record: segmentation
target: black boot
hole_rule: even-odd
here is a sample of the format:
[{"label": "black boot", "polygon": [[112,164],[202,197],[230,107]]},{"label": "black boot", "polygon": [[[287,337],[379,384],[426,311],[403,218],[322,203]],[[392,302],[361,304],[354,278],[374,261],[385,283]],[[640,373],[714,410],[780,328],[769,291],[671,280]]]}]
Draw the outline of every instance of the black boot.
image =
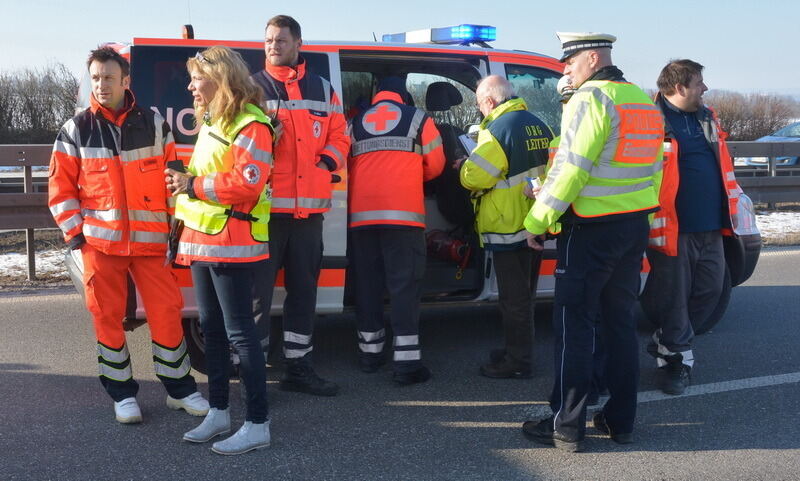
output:
[{"label": "black boot", "polygon": [[284,391],[289,391],[300,392],[320,396],[334,396],[338,394],[339,386],[334,383],[321,378],[316,374],[311,365],[304,361],[287,361],[286,371],[282,379],[279,384],[279,388]]},{"label": "black boot", "polygon": [[382,353],[377,354],[367,353],[359,353],[358,363],[360,371],[367,373],[373,373],[378,371],[386,362],[386,356]]},{"label": "black boot", "polygon": [[682,363],[682,357],[678,356],[677,360],[668,359],[668,364],[659,369],[664,370],[662,384],[662,391],[667,394],[674,395],[678,395],[683,394],[690,383],[690,367]]},{"label": "black boot", "polygon": [[415,370],[410,372],[399,372],[395,371],[392,378],[394,382],[402,386],[425,382],[431,378],[431,372],[426,366],[422,366]]},{"label": "black boot", "polygon": [[505,348],[498,348],[490,350],[489,357],[491,363],[498,363],[504,360],[507,352]]},{"label": "black boot", "polygon": [[582,443],[583,439],[571,439],[566,437],[560,433],[554,431],[553,416],[545,419],[528,421],[524,422],[522,428],[523,434],[530,440],[542,444],[552,445],[561,450],[569,452],[580,452],[583,448]]},{"label": "black boot", "polygon": [[633,442],[632,433],[618,433],[613,431],[608,425],[604,413],[600,411],[593,416],[593,425],[598,431],[609,436],[613,441],[619,444],[629,444]]},{"label": "black boot", "polygon": [[532,375],[530,364],[513,362],[507,358],[498,362],[492,362],[485,364],[480,367],[480,371],[481,375],[491,378],[504,379],[514,378],[515,379],[526,379],[531,377]]}]

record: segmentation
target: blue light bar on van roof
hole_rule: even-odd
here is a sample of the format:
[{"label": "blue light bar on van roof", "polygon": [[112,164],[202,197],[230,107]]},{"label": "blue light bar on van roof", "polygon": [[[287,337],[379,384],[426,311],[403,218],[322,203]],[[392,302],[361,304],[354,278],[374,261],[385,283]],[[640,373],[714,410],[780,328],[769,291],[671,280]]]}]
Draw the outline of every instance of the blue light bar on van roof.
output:
[{"label": "blue light bar on van roof", "polygon": [[496,40],[496,28],[491,26],[465,24],[456,26],[432,29],[432,41],[435,43],[444,43],[451,42],[455,43],[468,42],[474,42],[481,41],[486,42]]},{"label": "blue light bar on van roof", "polygon": [[467,24],[453,26],[419,30],[396,34],[389,34],[383,35],[382,40],[385,42],[451,44],[466,45],[473,43],[483,43],[496,40],[496,28],[492,26]]}]

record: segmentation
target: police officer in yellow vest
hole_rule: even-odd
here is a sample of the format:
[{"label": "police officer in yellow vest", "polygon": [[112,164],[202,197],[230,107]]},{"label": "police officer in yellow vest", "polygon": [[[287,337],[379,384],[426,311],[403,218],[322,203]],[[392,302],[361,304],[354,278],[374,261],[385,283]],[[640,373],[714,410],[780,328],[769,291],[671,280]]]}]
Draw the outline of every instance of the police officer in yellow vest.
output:
[{"label": "police officer in yellow vest", "polygon": [[[605,378],[605,351],[600,333],[600,329],[596,329],[595,332],[594,354],[593,359],[594,366],[593,373],[593,380],[587,401],[587,406],[592,407],[598,404],[601,395],[607,394]],[[569,76],[563,75],[556,84],[556,91],[561,96],[562,111],[576,90],[572,85]],[[561,140],[560,134],[552,140],[549,147],[548,162],[546,172],[550,169]],[[557,234],[561,231],[561,226],[558,222],[548,228],[548,232],[552,234]],[[533,190],[527,187],[524,195],[535,198]],[[547,176],[542,176],[540,180],[542,184]],[[536,193],[541,190],[537,189]]]},{"label": "police officer in yellow vest", "polygon": [[553,416],[539,421],[528,421],[523,426],[523,433],[532,440],[572,452],[580,450],[585,433],[586,403],[592,378],[595,328],[599,322],[604,344],[608,351],[607,375],[610,398],[593,420],[595,428],[619,443],[631,443],[635,415],[638,378],[638,348],[633,309],[639,290],[642,257],[648,241],[649,225],[648,215],[658,209],[658,190],[660,183],[660,164],[664,127],[660,112],[641,89],[625,80],[621,71],[611,62],[611,47],[616,37],[601,33],[558,33],[564,53],[565,71],[577,90],[566,106],[562,119],[560,145],[546,179],[525,222],[530,246],[540,248],[536,241],[558,220],[563,226],[558,238],[554,314],[556,374],[550,401]]},{"label": "police officer in yellow vest", "polygon": [[524,100],[515,96],[512,85],[503,77],[492,75],[481,80],[476,91],[476,101],[485,118],[480,125],[477,146],[459,169],[462,186],[473,192],[477,227],[482,247],[492,254],[493,265],[497,278],[499,301],[504,327],[505,347],[490,352],[490,361],[480,367],[481,375],[494,378],[527,378],[531,376],[531,355],[533,339],[533,323],[531,312],[532,293],[536,288],[531,278],[537,279],[540,253],[527,248],[523,221],[533,201],[521,194],[527,177],[536,177],[543,173],[547,158],[547,148],[553,136],[551,129],[541,120],[528,111]]}]

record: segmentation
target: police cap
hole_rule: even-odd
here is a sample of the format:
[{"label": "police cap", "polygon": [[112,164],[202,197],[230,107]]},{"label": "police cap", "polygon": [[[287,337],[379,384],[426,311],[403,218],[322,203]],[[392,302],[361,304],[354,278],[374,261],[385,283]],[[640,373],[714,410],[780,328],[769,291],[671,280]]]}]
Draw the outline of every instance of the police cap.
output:
[{"label": "police cap", "polygon": [[594,32],[556,32],[557,35],[562,45],[563,54],[559,61],[564,62],[571,56],[580,51],[588,49],[603,48],[612,48],[612,44],[616,41],[616,37],[610,34]]}]

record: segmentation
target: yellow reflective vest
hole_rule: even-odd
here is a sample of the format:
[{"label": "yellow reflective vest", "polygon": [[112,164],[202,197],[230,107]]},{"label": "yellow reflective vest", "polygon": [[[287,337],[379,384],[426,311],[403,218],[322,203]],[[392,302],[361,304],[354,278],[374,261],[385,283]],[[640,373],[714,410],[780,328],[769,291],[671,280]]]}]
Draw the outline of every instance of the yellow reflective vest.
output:
[{"label": "yellow reflective vest", "polygon": [[[207,234],[216,235],[223,231],[230,217],[234,215],[249,214],[250,228],[253,239],[260,242],[268,242],[268,223],[270,215],[271,199],[269,188],[265,187],[261,193],[258,201],[248,213],[232,212],[232,204],[222,204],[209,200],[193,199],[185,194],[179,194],[176,205],[175,216],[184,222],[185,227]],[[233,165],[230,156],[225,156],[241,130],[254,121],[271,126],[269,119],[261,109],[251,104],[247,104],[244,111],[240,113],[226,131],[221,130],[218,122],[210,126],[203,123],[188,170],[194,176],[208,176],[213,180],[213,173],[232,171]]]},{"label": "yellow reflective vest", "polygon": [[664,123],[659,110],[642,90],[631,83],[601,80],[591,80],[584,83],[566,105],[562,119],[560,144],[542,189],[525,220],[525,229],[534,234],[542,234],[550,227],[571,207],[577,220],[643,211],[651,212],[658,208],[658,194],[661,180],[662,146],[664,135]]},{"label": "yellow reflective vest", "polygon": [[489,250],[509,250],[525,246],[525,234],[523,222],[533,202],[522,193],[526,177],[538,177],[543,173],[547,160],[548,146],[553,137],[552,131],[544,122],[528,111],[523,99],[514,97],[496,107],[480,124],[477,145],[460,169],[460,180],[462,185],[473,193],[473,202],[476,214],[476,229],[480,235],[481,245]]}]

